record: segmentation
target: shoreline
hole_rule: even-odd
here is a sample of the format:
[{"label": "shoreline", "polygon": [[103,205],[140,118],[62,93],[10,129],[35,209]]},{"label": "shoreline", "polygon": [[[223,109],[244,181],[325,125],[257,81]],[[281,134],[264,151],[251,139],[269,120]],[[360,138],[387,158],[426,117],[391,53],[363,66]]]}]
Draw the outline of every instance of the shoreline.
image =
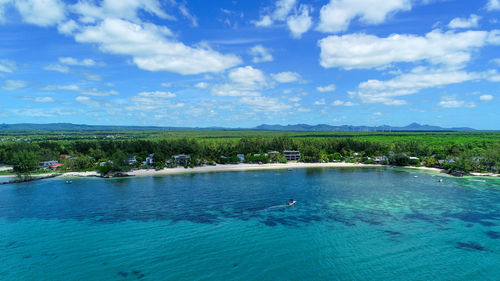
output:
[{"label": "shoreline", "polygon": [[[454,176],[447,173],[444,169],[428,167],[421,167],[407,166],[395,167],[386,165],[374,164],[352,163],[341,163],[338,162],[334,163],[289,163],[283,164],[279,163],[267,164],[249,164],[245,163],[237,164],[230,164],[211,166],[203,166],[191,168],[178,167],[174,168],[165,168],[161,170],[149,169],[141,169],[124,172],[123,173],[129,176],[148,176],[169,175],[195,173],[226,172],[233,171],[273,170],[286,169],[315,168],[353,168],[357,167],[361,168],[378,167],[388,167],[419,170],[440,174],[444,176]],[[96,171],[89,171],[87,172],[67,172],[59,175],[59,177],[66,178],[91,177],[101,177]],[[500,177],[500,174],[486,173],[488,174],[473,173],[465,177]],[[53,174],[42,174],[38,176],[47,176]],[[7,175],[1,175],[0,177],[14,177]]]}]

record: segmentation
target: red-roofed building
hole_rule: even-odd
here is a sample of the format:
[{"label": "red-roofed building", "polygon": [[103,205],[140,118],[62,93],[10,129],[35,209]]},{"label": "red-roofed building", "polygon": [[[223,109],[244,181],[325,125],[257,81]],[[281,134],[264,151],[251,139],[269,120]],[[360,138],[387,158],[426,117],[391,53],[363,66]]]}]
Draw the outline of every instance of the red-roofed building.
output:
[{"label": "red-roofed building", "polygon": [[63,166],[63,164],[59,163],[55,163],[57,164],[53,164],[49,167],[54,170],[59,167]]}]

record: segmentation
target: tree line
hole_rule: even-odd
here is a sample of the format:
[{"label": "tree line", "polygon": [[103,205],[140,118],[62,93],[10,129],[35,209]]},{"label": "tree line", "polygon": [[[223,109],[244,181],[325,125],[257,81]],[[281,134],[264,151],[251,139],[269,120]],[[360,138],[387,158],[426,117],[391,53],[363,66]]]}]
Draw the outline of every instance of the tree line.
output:
[{"label": "tree line", "polygon": [[276,136],[274,137],[245,137],[238,139],[202,139],[190,138],[162,139],[92,140],[72,141],[64,140],[28,142],[12,142],[0,144],[0,163],[12,164],[17,173],[26,173],[36,170],[40,161],[60,160],[61,154],[71,155],[71,159],[63,160],[66,169],[77,171],[102,168],[98,162],[114,163],[104,166],[110,171],[114,171],[127,169],[124,163],[128,157],[136,156],[139,163],[154,152],[154,161],[164,166],[166,160],[177,154],[187,154],[191,156],[190,161],[188,165],[193,166],[208,163],[222,163],[235,162],[237,153],[247,155],[247,161],[267,162],[272,160],[283,161],[279,158],[273,159],[254,154],[261,154],[271,151],[298,150],[301,154],[301,162],[327,162],[343,160],[369,163],[372,157],[385,155],[391,157],[387,164],[406,165],[408,160],[400,155],[419,157],[423,164],[429,166],[436,166],[438,159],[454,160],[444,165],[450,170],[459,169],[466,172],[475,171],[491,171],[498,172],[500,165],[500,142],[479,142],[461,143],[431,144],[420,141],[406,140],[387,143],[376,141],[370,141],[351,138],[294,138],[286,136]]}]

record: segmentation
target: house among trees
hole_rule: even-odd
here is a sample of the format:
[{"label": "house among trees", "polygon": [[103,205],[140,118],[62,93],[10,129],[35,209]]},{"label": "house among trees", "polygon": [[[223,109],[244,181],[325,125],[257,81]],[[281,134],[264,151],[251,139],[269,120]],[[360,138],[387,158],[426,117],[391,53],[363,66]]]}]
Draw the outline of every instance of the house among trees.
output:
[{"label": "house among trees", "polygon": [[38,166],[39,166],[40,169],[47,169],[51,167],[51,166],[55,164],[59,164],[59,162],[54,160],[52,161],[47,161],[39,162]]},{"label": "house among trees", "polygon": [[153,161],[154,153],[153,153],[149,155],[143,163],[143,165],[152,165],[150,166],[154,165],[154,159]]},{"label": "house among trees", "polygon": [[240,163],[243,163],[245,160],[245,155],[243,154],[237,154],[237,156],[240,160]]},{"label": "house among trees", "polygon": [[174,162],[175,164],[180,165],[187,165],[189,162],[191,157],[189,156],[191,155],[183,154],[173,155]]},{"label": "house among trees", "polygon": [[129,166],[133,166],[137,161],[136,156],[132,156],[134,157],[128,158],[127,163]]},{"label": "house among trees", "polygon": [[388,160],[389,160],[387,156],[375,156],[374,161],[375,163],[379,163],[388,162]]},{"label": "house among trees", "polygon": [[300,160],[300,153],[299,151],[285,150],[284,149],[283,154],[288,161],[296,161]]}]

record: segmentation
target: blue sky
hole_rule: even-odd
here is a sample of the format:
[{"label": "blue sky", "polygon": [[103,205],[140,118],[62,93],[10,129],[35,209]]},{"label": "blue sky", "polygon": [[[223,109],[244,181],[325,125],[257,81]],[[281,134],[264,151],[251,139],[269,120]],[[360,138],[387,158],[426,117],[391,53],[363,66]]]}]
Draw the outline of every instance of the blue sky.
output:
[{"label": "blue sky", "polygon": [[500,77],[500,0],[461,1],[445,0],[307,0],[250,1],[108,0],[99,1],[19,0],[0,0],[0,123],[32,122],[36,123],[65,122],[89,124],[250,127],[265,123],[272,124],[321,123],[335,125],[406,125],[412,122],[450,127],[465,126],[481,129],[500,129],[499,99]]}]

